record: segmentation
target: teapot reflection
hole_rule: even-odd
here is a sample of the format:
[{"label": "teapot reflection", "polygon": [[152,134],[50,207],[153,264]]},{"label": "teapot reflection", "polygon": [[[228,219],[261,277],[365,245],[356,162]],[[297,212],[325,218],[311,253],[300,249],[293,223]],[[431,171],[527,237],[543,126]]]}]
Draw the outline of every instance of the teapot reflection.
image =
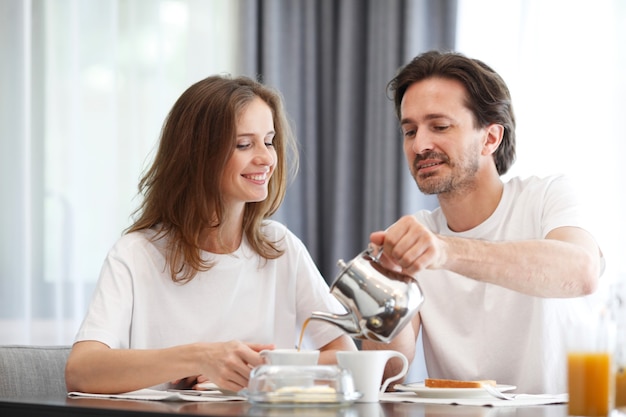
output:
[{"label": "teapot reflection", "polygon": [[338,264],[341,270],[331,287],[331,292],[346,309],[347,313],[342,315],[324,312],[312,312],[311,319],[327,321],[338,326],[351,336],[355,338],[388,343],[409,323],[425,299],[415,278],[396,272],[384,267],[379,260],[383,250],[370,245],[367,250],[361,253],[347,264],[343,260],[339,260]]}]

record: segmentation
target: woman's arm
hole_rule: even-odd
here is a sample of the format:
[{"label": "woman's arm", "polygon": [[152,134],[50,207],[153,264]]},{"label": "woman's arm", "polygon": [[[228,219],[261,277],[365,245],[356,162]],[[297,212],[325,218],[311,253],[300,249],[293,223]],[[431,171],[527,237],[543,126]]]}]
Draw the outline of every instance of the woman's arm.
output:
[{"label": "woman's arm", "polygon": [[272,349],[274,345],[247,344],[237,341],[218,343],[197,343],[162,349],[112,349],[102,343],[95,341],[84,341],[74,344],[66,365],[66,383],[68,392],[75,391],[94,393],[118,393],[127,392],[189,377],[203,375],[222,388],[237,391],[247,386],[250,369],[264,362],[258,352],[264,349]]},{"label": "woman's arm", "polygon": [[342,335],[320,348],[320,353],[319,364],[337,364],[336,355],[336,351],[355,351],[357,350],[356,346],[354,342],[348,335]]}]

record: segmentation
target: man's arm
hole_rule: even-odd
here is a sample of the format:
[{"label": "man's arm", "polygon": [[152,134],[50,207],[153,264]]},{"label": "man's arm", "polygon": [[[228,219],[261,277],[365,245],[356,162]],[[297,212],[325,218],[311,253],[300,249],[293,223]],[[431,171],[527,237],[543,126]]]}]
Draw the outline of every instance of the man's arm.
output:
[{"label": "man's arm", "polygon": [[601,271],[601,253],[592,236],[584,230],[576,227],[562,227],[552,230],[544,239],[509,242],[491,242],[467,239],[441,237],[448,247],[448,256],[443,268],[483,282],[487,282],[529,295],[543,297],[574,297],[591,294],[597,288]]},{"label": "man's arm", "polygon": [[589,294],[596,290],[601,272],[601,253],[593,237],[585,230],[574,227],[562,227],[552,230],[544,239],[498,242],[443,236],[432,233],[413,216],[404,216],[386,231],[373,233],[370,238],[372,243],[383,246],[383,261],[392,267],[401,268],[403,272],[414,276],[424,269],[446,269],[479,281],[487,282],[533,296],[548,297],[575,297]]}]

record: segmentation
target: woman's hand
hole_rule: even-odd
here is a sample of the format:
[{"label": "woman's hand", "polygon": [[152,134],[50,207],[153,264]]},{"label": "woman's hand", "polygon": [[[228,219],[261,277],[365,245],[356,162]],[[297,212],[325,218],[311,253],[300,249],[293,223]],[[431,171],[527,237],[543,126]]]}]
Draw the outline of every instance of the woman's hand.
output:
[{"label": "woman's hand", "polygon": [[172,381],[171,384],[177,389],[196,389],[196,385],[209,381],[209,379],[201,374],[196,376],[192,376]]},{"label": "woman's hand", "polygon": [[[264,361],[259,352],[266,349],[273,349],[275,345],[269,344],[259,344],[245,343],[238,341],[230,341],[219,343],[201,343],[196,345],[199,353],[199,364],[198,368],[201,376],[197,377],[198,383],[209,380],[216,384],[218,387],[232,391],[238,391],[248,386],[250,370],[255,367],[264,363]],[[200,381],[201,377],[205,381]]]}]

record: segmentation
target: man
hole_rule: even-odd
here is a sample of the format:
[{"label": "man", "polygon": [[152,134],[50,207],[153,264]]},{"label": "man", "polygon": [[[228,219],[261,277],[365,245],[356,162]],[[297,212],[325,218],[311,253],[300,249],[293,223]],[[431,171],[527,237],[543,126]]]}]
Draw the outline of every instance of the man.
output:
[{"label": "man", "polygon": [[499,75],[482,62],[459,54],[431,51],[418,56],[401,70],[390,84],[404,140],[404,152],[411,172],[421,192],[437,195],[440,208],[401,218],[387,230],[371,233],[371,243],[382,246],[386,265],[416,277],[426,299],[412,322],[388,345],[364,341],[363,349],[396,349],[413,359],[417,334],[422,330],[428,377],[466,380],[495,379],[498,383],[516,385],[520,393],[566,393],[564,331],[567,325],[590,313],[586,296],[597,289],[603,263],[601,252],[592,235],[583,229],[574,192],[564,177],[512,179],[506,183],[499,177],[507,172],[515,157],[515,120],[508,88]]}]

